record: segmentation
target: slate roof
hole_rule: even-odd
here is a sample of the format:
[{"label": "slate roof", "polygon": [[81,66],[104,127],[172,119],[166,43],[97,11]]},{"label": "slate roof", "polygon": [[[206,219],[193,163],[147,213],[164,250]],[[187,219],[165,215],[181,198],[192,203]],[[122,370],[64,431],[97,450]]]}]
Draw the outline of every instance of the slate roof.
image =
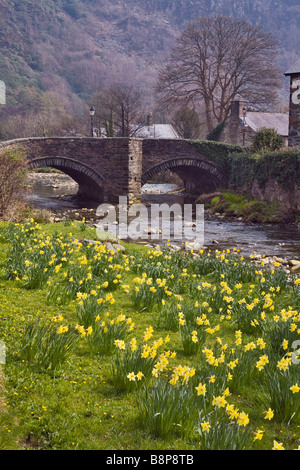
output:
[{"label": "slate roof", "polygon": [[135,137],[142,138],[158,138],[174,139],[179,138],[179,137],[172,125],[168,124],[156,124],[149,126],[147,125],[142,127],[135,133]]},{"label": "slate roof", "polygon": [[300,59],[298,59],[290,68],[284,75],[288,76],[286,75],[299,74],[300,72]]},{"label": "slate roof", "polygon": [[[178,139],[179,136],[171,124],[156,124],[149,126],[147,125],[139,127],[134,133],[135,128],[132,125],[132,135],[137,138],[143,138],[174,139]],[[106,129],[101,127],[101,136],[106,138]]]},{"label": "slate roof", "polygon": [[281,113],[274,113],[252,112],[247,112],[246,117],[246,124],[252,129],[256,132],[260,129],[264,127],[271,128],[275,129],[279,135],[283,137],[289,135],[289,114]]}]

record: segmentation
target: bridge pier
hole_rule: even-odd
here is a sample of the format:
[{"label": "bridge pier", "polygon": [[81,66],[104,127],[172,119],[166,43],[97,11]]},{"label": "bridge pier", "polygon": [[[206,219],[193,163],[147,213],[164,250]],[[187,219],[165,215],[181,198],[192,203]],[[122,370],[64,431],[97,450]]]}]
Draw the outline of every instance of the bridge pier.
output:
[{"label": "bridge pier", "polygon": [[104,202],[118,203],[120,196],[126,196],[129,203],[135,203],[141,199],[141,187],[142,161],[143,157],[142,144],[142,140],[138,139],[118,138],[120,139],[107,139],[106,153],[106,157],[110,163],[110,175],[103,183],[103,192]]}]

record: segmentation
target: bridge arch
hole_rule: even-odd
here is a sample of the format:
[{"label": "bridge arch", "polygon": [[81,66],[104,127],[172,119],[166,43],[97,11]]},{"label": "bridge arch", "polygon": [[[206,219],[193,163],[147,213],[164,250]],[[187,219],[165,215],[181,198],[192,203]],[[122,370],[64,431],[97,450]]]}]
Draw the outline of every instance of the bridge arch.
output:
[{"label": "bridge arch", "polygon": [[143,185],[144,184],[158,174],[167,170],[173,171],[180,176],[184,183],[187,191],[198,193],[207,193],[226,186],[227,179],[225,174],[211,162],[206,160],[193,157],[185,157],[181,158],[175,158],[164,161],[153,166],[143,173],[141,180]]},{"label": "bridge arch", "polygon": [[103,179],[101,175],[83,163],[71,158],[58,156],[46,156],[34,158],[28,161],[28,166],[29,170],[32,170],[43,167],[48,167],[58,169],[69,176],[77,183],[79,187],[77,195],[78,198],[83,201],[103,201]]}]

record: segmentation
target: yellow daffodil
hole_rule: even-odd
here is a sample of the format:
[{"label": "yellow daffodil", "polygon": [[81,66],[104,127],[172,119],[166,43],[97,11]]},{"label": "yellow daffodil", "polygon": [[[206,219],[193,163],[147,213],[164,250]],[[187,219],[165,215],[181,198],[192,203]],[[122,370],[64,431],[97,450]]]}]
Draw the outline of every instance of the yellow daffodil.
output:
[{"label": "yellow daffodil", "polygon": [[275,440],[274,439],[272,450],[284,450],[283,444],[281,443],[279,443]]},{"label": "yellow daffodil", "polygon": [[274,411],[269,408],[265,413],[265,419],[269,420],[273,419],[274,415]]},{"label": "yellow daffodil", "polygon": [[298,393],[300,390],[300,388],[297,383],[296,384],[290,387],[290,390],[294,393]]},{"label": "yellow daffodil", "polygon": [[263,436],[263,430],[258,429],[254,434],[254,440],[261,440]]},{"label": "yellow daffodil", "polygon": [[211,427],[210,423],[208,421],[206,422],[201,423],[201,427],[203,432],[209,432],[209,431]]},{"label": "yellow daffodil", "polygon": [[244,426],[244,427],[249,424],[249,419],[248,415],[244,412],[242,412],[238,415],[237,422],[239,426]]},{"label": "yellow daffodil", "polygon": [[205,395],[206,393],[206,385],[204,384],[198,383],[200,384],[196,387],[194,388],[197,390],[197,394],[200,395]]},{"label": "yellow daffodil", "polygon": [[128,374],[127,377],[129,381],[135,381],[136,379],[135,373],[133,372],[132,372]]}]

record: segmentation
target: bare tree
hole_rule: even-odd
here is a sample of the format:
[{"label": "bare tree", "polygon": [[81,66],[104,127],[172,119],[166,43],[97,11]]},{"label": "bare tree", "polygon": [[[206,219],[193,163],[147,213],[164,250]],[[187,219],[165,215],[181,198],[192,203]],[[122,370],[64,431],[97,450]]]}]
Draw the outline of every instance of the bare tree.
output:
[{"label": "bare tree", "polygon": [[172,123],[178,133],[182,138],[187,139],[198,139],[200,135],[201,125],[197,111],[186,106],[184,106],[176,111],[172,119]]},{"label": "bare tree", "polygon": [[109,128],[111,134],[113,129],[113,135],[109,135],[110,137],[117,136],[131,137],[135,135],[142,126],[146,124],[146,113],[143,109],[143,102],[141,92],[132,86],[125,85],[114,85],[93,97],[93,101],[95,104],[96,111],[95,118],[95,126]]},{"label": "bare tree", "polygon": [[276,99],[278,89],[281,85],[279,72],[274,64],[277,52],[277,42],[259,26],[253,26],[244,20],[218,15],[211,17],[199,17],[191,21],[179,37],[171,53],[169,61],[160,71],[156,89],[162,102],[169,107],[176,105],[198,107],[200,100],[204,106],[208,131],[212,130],[216,123],[221,123],[229,114],[231,101],[240,96],[247,100],[250,105],[262,109],[270,109]]}]

